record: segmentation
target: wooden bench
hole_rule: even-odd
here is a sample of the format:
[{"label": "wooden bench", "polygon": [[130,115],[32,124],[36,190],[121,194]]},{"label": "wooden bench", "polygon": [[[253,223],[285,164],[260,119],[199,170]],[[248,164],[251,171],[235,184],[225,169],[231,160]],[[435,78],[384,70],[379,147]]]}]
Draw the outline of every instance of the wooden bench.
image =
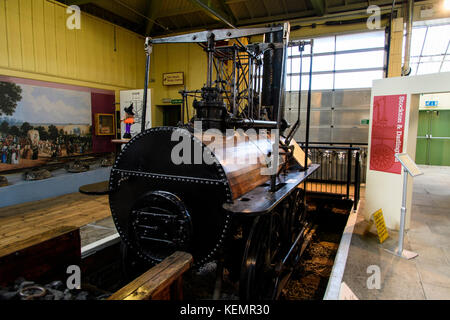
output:
[{"label": "wooden bench", "polygon": [[183,252],[176,252],[152,268],[142,275],[112,295],[108,300],[183,300],[182,287],[182,276],[192,265],[193,259],[190,254]]}]

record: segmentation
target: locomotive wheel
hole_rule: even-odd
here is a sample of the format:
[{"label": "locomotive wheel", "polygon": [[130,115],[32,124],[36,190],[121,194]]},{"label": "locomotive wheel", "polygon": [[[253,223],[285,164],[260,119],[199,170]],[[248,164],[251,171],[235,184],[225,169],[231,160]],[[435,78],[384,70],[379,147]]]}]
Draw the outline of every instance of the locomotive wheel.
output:
[{"label": "locomotive wheel", "polygon": [[[302,190],[298,189],[287,199],[280,205],[279,210],[282,214],[274,213],[268,217],[256,217],[248,235],[241,268],[240,297],[245,300],[254,299],[278,299],[282,289],[287,282],[300,257],[300,252],[299,247],[303,242],[304,227],[306,222],[306,213],[302,199]],[[300,240],[295,247],[291,248],[294,242],[300,234]],[[288,253],[292,248],[292,251],[287,260],[283,261]]]},{"label": "locomotive wheel", "polygon": [[245,249],[241,271],[241,276],[239,288],[241,299],[245,300],[254,299],[276,299],[279,294],[278,289],[279,277],[283,274],[279,267],[282,261],[283,255],[282,226],[282,220],[279,214],[275,213],[268,217],[259,217],[255,218],[248,237]]}]

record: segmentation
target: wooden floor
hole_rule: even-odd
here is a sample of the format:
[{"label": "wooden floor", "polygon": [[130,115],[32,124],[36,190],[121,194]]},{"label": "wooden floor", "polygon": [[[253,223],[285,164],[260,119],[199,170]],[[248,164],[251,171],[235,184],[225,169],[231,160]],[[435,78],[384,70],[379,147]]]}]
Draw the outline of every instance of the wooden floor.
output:
[{"label": "wooden floor", "polygon": [[74,193],[58,197],[2,208],[0,208],[0,257],[55,237],[74,229],[77,229],[83,226],[110,216],[110,212],[107,196],[89,196],[78,193]]}]

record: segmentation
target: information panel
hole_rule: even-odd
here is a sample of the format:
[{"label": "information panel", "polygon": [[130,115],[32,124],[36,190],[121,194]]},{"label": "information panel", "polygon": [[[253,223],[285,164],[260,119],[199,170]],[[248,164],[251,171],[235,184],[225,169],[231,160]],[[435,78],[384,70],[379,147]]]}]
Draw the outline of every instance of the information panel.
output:
[{"label": "information panel", "polygon": [[401,164],[394,154],[402,153],[403,147],[405,119],[406,99],[406,95],[389,95],[385,96],[375,96],[373,105],[371,145],[370,154],[370,170],[380,171],[390,173],[401,174]]}]

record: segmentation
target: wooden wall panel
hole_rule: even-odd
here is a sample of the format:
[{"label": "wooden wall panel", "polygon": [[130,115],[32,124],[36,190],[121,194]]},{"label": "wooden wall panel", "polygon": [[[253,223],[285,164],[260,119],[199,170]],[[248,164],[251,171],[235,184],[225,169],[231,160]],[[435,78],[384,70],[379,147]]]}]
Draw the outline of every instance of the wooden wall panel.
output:
[{"label": "wooden wall panel", "polygon": [[34,72],[35,70],[34,47],[33,38],[32,15],[32,0],[19,0],[20,14],[20,36],[21,41],[22,57],[23,70]]},{"label": "wooden wall panel", "polygon": [[45,41],[46,55],[47,73],[53,75],[57,75],[57,64],[56,45],[55,22],[54,5],[48,1],[44,1],[44,35]]},{"label": "wooden wall panel", "polygon": [[35,71],[38,73],[47,73],[47,63],[46,52],[45,39],[44,10],[44,0],[32,0],[32,26],[33,30],[32,30],[34,50]]},{"label": "wooden wall panel", "polygon": [[8,46],[9,62],[9,66],[13,68],[22,69],[22,55],[21,42],[20,25],[19,2],[18,0],[7,0],[6,3],[6,14],[7,34]]},{"label": "wooden wall panel", "polygon": [[5,1],[7,0],[0,0],[0,66],[6,67],[9,66],[8,42],[7,37],[6,11],[6,6]]},{"label": "wooden wall panel", "polygon": [[65,27],[66,23],[67,15],[63,7],[55,6],[54,10],[55,16],[55,28],[56,48],[57,70],[57,75],[66,77],[68,76],[67,61],[67,53],[66,34],[65,30],[68,29]]},{"label": "wooden wall panel", "polygon": [[144,37],[100,19],[81,12],[81,30],[69,30],[66,26],[67,19],[66,6],[52,0],[0,0],[0,75],[7,75],[48,81],[49,77],[56,82],[84,85],[92,87],[105,88],[116,90],[135,89],[138,82],[141,88],[144,81],[144,74],[145,56],[143,48],[144,44]]},{"label": "wooden wall panel", "polygon": [[80,32],[77,30],[72,30],[65,28],[66,46],[67,68],[67,76],[70,77],[78,78],[79,77],[78,73],[78,68],[77,41],[77,34]]}]

